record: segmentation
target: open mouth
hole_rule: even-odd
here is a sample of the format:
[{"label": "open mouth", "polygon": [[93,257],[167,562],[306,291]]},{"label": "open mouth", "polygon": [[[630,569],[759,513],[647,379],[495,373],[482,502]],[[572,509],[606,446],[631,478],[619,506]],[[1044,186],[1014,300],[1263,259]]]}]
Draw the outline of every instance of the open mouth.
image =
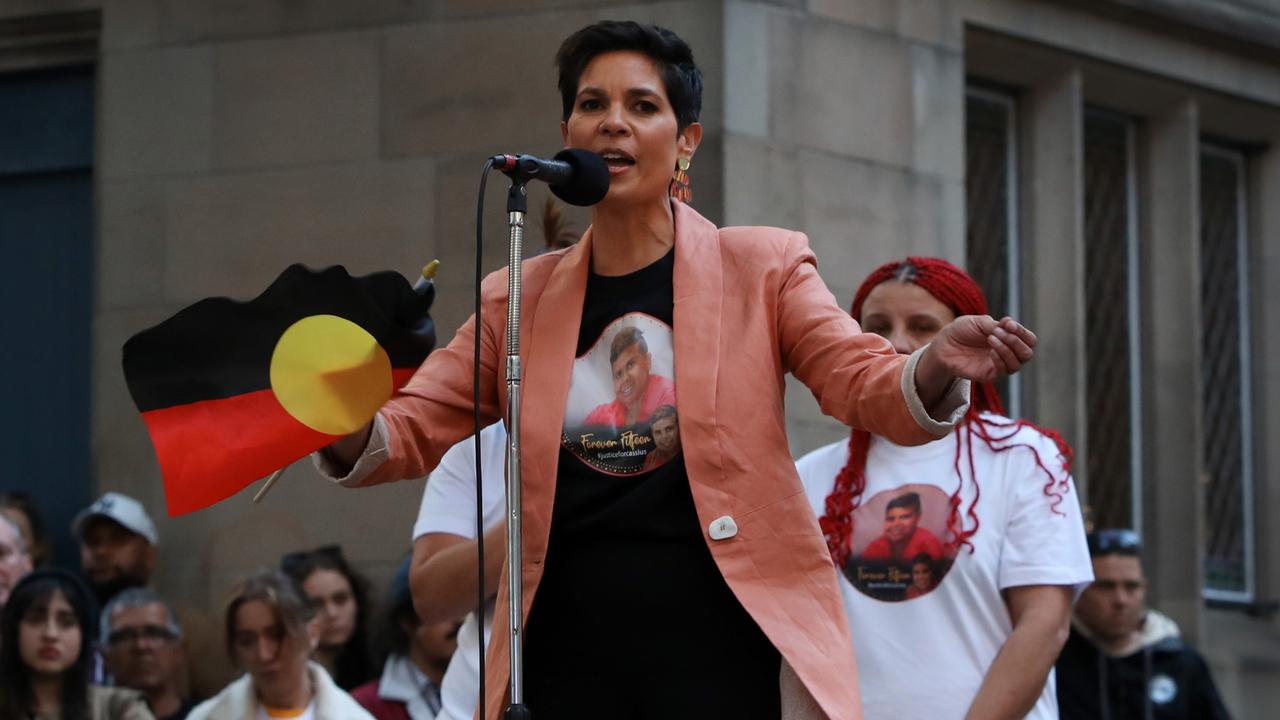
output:
[{"label": "open mouth", "polygon": [[631,167],[635,165],[635,161],[633,157],[627,153],[614,149],[606,149],[598,153],[612,172],[617,172]]}]

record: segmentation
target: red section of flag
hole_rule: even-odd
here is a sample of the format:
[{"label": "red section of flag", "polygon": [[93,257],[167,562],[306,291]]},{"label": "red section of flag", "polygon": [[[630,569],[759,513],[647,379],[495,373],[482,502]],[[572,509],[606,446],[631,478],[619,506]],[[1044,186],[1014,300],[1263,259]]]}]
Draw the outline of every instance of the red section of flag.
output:
[{"label": "red section of flag", "polygon": [[336,437],[312,430],[288,414],[270,389],[217,400],[203,401],[146,412],[142,415],[154,443],[165,485],[168,512],[172,516],[193,512],[225,499],[257,480],[305,455],[331,443]]},{"label": "red section of flag", "polygon": [[[200,510],[235,494],[256,481],[333,442],[338,437],[313,430],[290,415],[277,400],[272,390],[268,389],[222,399],[203,401],[149,411],[142,414],[156,451],[164,483],[168,514],[175,516]],[[395,389],[402,387],[417,369],[395,367],[392,374]]]}]

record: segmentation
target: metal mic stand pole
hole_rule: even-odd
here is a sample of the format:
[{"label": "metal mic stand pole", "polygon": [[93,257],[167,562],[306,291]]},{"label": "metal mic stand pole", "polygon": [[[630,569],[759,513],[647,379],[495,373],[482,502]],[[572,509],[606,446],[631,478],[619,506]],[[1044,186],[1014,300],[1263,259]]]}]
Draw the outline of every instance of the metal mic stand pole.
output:
[{"label": "metal mic stand pole", "polygon": [[520,415],[521,383],[520,338],[524,218],[528,209],[524,177],[513,176],[507,199],[510,235],[508,277],[507,355],[505,369],[507,392],[507,407],[506,412],[508,439],[506,451],[507,553],[507,567],[509,596],[510,702],[504,713],[504,720],[530,720],[532,715],[523,702],[523,599],[522,584]]}]

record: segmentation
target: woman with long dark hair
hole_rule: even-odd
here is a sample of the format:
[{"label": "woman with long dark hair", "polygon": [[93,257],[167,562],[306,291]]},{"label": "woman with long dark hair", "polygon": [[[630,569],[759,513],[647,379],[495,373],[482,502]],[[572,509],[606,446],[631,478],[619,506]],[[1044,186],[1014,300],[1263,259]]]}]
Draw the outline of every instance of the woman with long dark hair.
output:
[{"label": "woman with long dark hair", "polygon": [[[790,457],[783,406],[785,372],[793,372],[840,421],[911,444],[948,433],[952,412],[963,408],[968,377],[985,381],[1016,370],[1033,355],[1034,335],[1010,319],[963,318],[942,331],[933,346],[908,360],[842,312],[818,275],[804,235],[775,228],[719,228],[692,209],[689,171],[701,141],[702,76],[689,45],[668,29],[631,22],[604,21],[572,33],[557,52],[563,145],[600,154],[612,179],[606,197],[591,209],[591,226],[575,246],[523,262],[522,461],[525,700],[535,717],[572,718],[819,717],[846,720],[860,716],[853,656],[834,575]],[[325,473],[349,486],[420,477],[434,468],[449,448],[473,432],[473,371],[478,371],[481,421],[491,424],[502,416],[508,277],[500,270],[481,284],[482,318],[465,323],[448,347],[437,350],[369,426],[337,442],[320,457]],[[501,712],[507,684],[508,632],[495,626],[487,675],[489,720]],[[664,404],[675,408],[668,452],[646,467],[656,448],[653,418]],[[495,618],[510,617],[502,590]],[[475,367],[472,342],[480,336],[480,368]]]},{"label": "woman with long dark hair", "polygon": [[[1093,578],[1079,508],[1069,473],[1072,451],[1057,433],[1007,416],[993,384],[974,385],[972,402],[953,436],[910,448],[877,434],[855,428],[847,439],[811,452],[796,464],[837,568],[857,655],[865,712],[869,718],[1057,718],[1050,670],[1066,636],[1073,597]],[[988,305],[978,285],[963,271],[942,259],[911,257],[879,267],[863,282],[853,301],[852,314],[865,330],[883,335],[900,354],[909,354],[930,343],[957,316],[986,314]]]},{"label": "woman with long dark hair", "polygon": [[46,568],[33,571],[16,584],[0,616],[0,719],[9,720],[154,720],[140,694],[129,690],[91,686],[94,658],[92,638],[96,636],[97,610],[90,592],[78,578],[60,569]]},{"label": "woman with long dark hair", "polygon": [[369,641],[369,595],[366,581],[350,567],[339,546],[332,545],[286,555],[282,558],[281,568],[295,583],[304,597],[316,608],[320,634],[314,657],[331,675],[338,686],[348,691],[376,677],[376,667],[373,661]]}]

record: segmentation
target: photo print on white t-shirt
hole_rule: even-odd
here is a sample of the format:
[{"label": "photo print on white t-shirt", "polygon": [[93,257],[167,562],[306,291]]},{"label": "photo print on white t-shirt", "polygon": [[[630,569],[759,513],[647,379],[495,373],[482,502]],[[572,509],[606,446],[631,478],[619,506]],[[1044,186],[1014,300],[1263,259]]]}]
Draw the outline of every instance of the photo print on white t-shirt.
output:
[{"label": "photo print on white t-shirt", "polygon": [[674,355],[672,331],[668,325],[645,313],[628,313],[611,322],[586,352],[575,360],[566,407],[562,445],[593,469],[613,475],[633,475],[658,468],[675,458],[681,451],[674,379]]},{"label": "photo print on white t-shirt", "polygon": [[875,494],[853,513],[853,528],[850,540],[850,556],[842,571],[857,590],[875,599],[892,602],[909,600],[926,595],[939,586],[954,562],[955,548],[946,543],[950,498],[940,487],[927,484],[909,484]]}]

